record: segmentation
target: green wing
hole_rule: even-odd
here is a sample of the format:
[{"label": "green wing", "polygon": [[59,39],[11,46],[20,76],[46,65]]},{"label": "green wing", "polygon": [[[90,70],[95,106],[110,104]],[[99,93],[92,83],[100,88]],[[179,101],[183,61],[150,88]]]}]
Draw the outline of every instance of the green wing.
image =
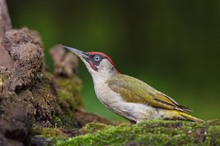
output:
[{"label": "green wing", "polygon": [[135,78],[125,75],[124,75],[121,74],[114,77],[107,81],[109,87],[114,91],[118,93],[122,96],[125,101],[130,102],[140,103],[148,105],[154,107],[175,110],[186,112],[190,111],[190,109],[186,107],[179,105],[178,103],[168,96],[156,90],[147,84]]}]

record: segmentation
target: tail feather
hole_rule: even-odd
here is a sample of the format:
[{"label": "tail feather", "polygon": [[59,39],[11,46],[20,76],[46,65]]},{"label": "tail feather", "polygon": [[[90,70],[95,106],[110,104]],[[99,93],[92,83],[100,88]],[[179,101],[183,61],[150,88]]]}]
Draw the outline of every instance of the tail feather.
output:
[{"label": "tail feather", "polygon": [[184,119],[192,121],[197,122],[199,123],[204,122],[204,121],[198,118],[192,116],[188,114],[183,112],[179,112],[179,114],[182,118],[183,116],[183,120]]},{"label": "tail feather", "polygon": [[179,104],[177,110],[185,112],[192,112],[192,110],[190,108],[180,105]]},{"label": "tail feather", "polygon": [[186,113],[186,112],[174,110],[167,110],[162,112],[165,114],[165,119],[177,119],[188,120],[200,123],[204,121],[200,119],[192,116]]}]

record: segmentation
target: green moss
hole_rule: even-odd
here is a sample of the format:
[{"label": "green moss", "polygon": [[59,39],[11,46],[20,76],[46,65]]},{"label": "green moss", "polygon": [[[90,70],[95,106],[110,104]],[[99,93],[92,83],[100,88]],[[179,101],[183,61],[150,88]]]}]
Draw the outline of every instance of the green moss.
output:
[{"label": "green moss", "polygon": [[110,126],[105,124],[99,123],[88,123],[88,124],[81,129],[80,128],[80,133],[85,134],[89,134],[87,133],[93,134],[97,132],[98,131],[103,130],[109,127],[112,127]]},{"label": "green moss", "polygon": [[35,143],[34,145],[54,145],[54,144],[56,140],[56,139],[63,140],[61,139],[65,139],[69,136],[68,135],[64,133],[58,128],[42,128],[36,127],[32,129],[32,134],[34,134],[34,135],[31,139],[31,141]]},{"label": "green moss", "polygon": [[55,80],[57,87],[57,94],[58,102],[63,102],[64,106],[67,106],[69,109],[71,106],[72,110],[79,108],[80,108],[84,105],[83,104],[81,96],[81,88],[82,84],[80,79],[76,76],[68,78],[59,78],[55,79]]},{"label": "green moss", "polygon": [[42,130],[41,133],[44,137],[58,137],[56,136],[63,137],[67,137],[67,135],[63,133],[60,129],[56,128],[42,128],[44,129],[40,129]]},{"label": "green moss", "polygon": [[3,89],[3,85],[6,78],[7,79],[10,73],[8,72],[4,73],[0,73],[0,93],[1,93]]},{"label": "green moss", "polygon": [[206,144],[215,145],[219,145],[220,130],[220,126],[219,122],[215,121],[202,123],[197,123],[182,121],[163,121],[159,120],[157,121],[148,121],[140,123],[134,125],[124,124],[117,126],[111,126],[98,123],[93,123],[87,124],[83,129],[82,127],[83,132],[87,134],[71,138],[65,141],[57,141],[57,145],[67,146],[72,145],[208,145]]},{"label": "green moss", "polygon": [[220,145],[220,125],[215,125],[217,126],[212,126],[208,128],[208,131],[209,139],[206,140],[209,140],[208,144],[215,145]]},{"label": "green moss", "polygon": [[0,86],[4,85],[3,84],[3,75],[0,74]]},{"label": "green moss", "polygon": [[56,127],[61,127],[63,124],[61,119],[57,116],[53,115],[53,120],[55,124],[53,125]]},{"label": "green moss", "polygon": [[37,111],[35,112],[37,113],[35,117],[38,121],[42,120],[43,121],[47,121],[47,120],[53,123],[52,119],[52,115],[54,112],[56,106],[56,102],[55,91],[54,86],[52,80],[53,75],[50,73],[46,71],[45,71],[41,74],[37,74],[35,80],[33,80],[32,86],[30,90],[31,92],[31,96],[27,94],[27,96],[25,92],[23,94],[21,93],[19,94],[20,98],[25,98],[29,100],[31,100],[31,102]]},{"label": "green moss", "polygon": [[74,113],[77,109],[81,109],[83,106],[83,102],[81,96],[81,89],[82,83],[80,79],[75,75],[74,75],[67,78],[65,77],[60,77],[60,76],[54,79],[56,88],[56,104],[57,102],[56,108],[55,115],[53,115],[53,120],[56,126],[69,129],[75,126],[72,124],[76,124],[73,121],[74,117]]}]

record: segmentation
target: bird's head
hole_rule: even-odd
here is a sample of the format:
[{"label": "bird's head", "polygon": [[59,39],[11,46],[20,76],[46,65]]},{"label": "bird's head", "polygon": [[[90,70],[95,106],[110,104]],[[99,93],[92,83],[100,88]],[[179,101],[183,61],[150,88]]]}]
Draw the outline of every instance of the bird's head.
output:
[{"label": "bird's head", "polygon": [[84,52],[70,47],[64,46],[64,48],[65,48],[71,52],[75,54],[83,61],[93,78],[96,77],[101,77],[108,78],[112,76],[112,75],[119,74],[119,72],[117,71],[111,58],[105,54],[100,52]]}]

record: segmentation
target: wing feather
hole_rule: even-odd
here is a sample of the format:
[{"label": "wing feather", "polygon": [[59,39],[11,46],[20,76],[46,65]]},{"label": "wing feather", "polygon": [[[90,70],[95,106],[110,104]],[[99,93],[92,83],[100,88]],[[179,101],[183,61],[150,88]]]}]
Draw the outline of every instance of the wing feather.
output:
[{"label": "wing feather", "polygon": [[114,77],[107,81],[109,87],[114,91],[118,93],[122,96],[125,101],[130,102],[140,103],[148,105],[154,107],[175,110],[186,112],[190,111],[190,109],[181,105],[180,105],[174,100],[168,96],[156,90],[147,84],[135,78],[125,75],[120,74],[115,77]]}]

